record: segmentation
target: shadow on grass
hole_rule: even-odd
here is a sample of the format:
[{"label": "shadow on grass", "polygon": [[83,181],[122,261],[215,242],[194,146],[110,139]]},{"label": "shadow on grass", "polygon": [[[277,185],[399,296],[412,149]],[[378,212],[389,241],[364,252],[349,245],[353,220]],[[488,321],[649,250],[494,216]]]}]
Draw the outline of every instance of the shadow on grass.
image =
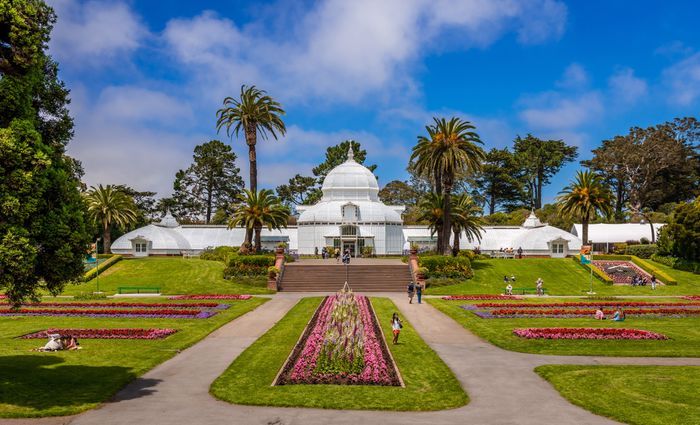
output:
[{"label": "shadow on grass", "polygon": [[[110,396],[136,377],[129,368],[117,366],[97,366],[65,364],[65,359],[56,355],[38,353],[29,355],[0,356],[0,403],[11,405],[20,409],[25,408],[35,410],[34,415],[29,411],[29,416],[57,415],[75,413],[107,400]],[[145,390],[149,392],[134,393],[140,396],[149,394],[151,390]],[[51,412],[42,413],[50,408]]]}]

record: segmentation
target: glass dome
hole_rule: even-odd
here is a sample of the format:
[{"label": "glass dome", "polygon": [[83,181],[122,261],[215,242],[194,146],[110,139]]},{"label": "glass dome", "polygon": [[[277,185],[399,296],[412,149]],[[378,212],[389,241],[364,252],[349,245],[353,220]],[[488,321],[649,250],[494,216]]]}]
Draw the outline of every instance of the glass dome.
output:
[{"label": "glass dome", "polygon": [[379,186],[376,178],[370,170],[354,160],[354,154],[351,146],[348,152],[348,159],[342,164],[336,167],[328,173],[323,182],[322,189],[323,196],[321,201],[348,200],[363,200],[378,201]]}]

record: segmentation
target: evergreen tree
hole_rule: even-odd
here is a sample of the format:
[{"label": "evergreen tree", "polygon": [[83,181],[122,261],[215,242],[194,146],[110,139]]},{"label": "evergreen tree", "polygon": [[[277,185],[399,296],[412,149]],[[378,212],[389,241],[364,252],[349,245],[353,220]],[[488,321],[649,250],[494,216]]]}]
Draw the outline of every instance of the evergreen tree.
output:
[{"label": "evergreen tree", "polygon": [[481,171],[476,175],[475,185],[478,189],[478,195],[488,209],[488,214],[493,214],[500,207],[508,211],[527,205],[526,195],[524,188],[524,173],[517,163],[514,155],[507,149],[494,149],[487,152]]},{"label": "evergreen tree", "polygon": [[84,271],[82,261],[91,238],[84,219],[86,211],[79,191],[81,167],[78,162],[65,155],[66,146],[73,133],[73,121],[68,112],[69,92],[58,78],[58,65],[45,53],[55,17],[52,9],[39,0],[0,3],[0,286],[13,304],[17,305],[27,300],[37,300],[40,288],[57,295],[67,282],[78,279]]}]

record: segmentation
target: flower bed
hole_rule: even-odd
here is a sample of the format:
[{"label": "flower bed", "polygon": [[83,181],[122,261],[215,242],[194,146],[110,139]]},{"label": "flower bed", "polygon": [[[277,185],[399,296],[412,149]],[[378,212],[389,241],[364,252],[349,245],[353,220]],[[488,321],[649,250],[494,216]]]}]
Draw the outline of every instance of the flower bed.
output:
[{"label": "flower bed", "polygon": [[275,383],[277,385],[302,384],[327,384],[400,386],[401,383],[369,301],[367,297],[355,295],[351,292],[343,291],[333,296],[326,297],[314,314],[304,333],[284,365]]},{"label": "flower bed", "polygon": [[692,295],[690,296],[683,296],[682,298],[689,300],[696,301],[700,301],[700,295]]},{"label": "flower bed", "polygon": [[167,299],[176,300],[206,300],[211,299],[234,300],[247,300],[253,297],[250,295],[224,294],[194,294],[190,295],[183,295],[171,296]]},{"label": "flower bed", "polygon": [[521,328],[513,330],[513,334],[520,337],[528,339],[572,339],[576,340],[583,339],[603,339],[608,340],[612,339],[619,340],[664,340],[668,339],[665,335],[645,330],[618,328]]},{"label": "flower bed", "polygon": [[216,311],[175,309],[108,309],[110,308],[98,309],[56,308],[22,308],[18,309],[0,308],[0,316],[44,316],[107,317],[142,318],[175,318],[190,319],[209,318],[216,314]]},{"label": "flower bed", "polygon": [[133,328],[97,329],[77,329],[51,328],[46,330],[32,333],[21,336],[22,339],[33,339],[48,338],[49,334],[69,335],[81,339],[163,339],[177,332],[175,329],[155,329]]},{"label": "flower bed", "polygon": [[35,303],[25,304],[22,306],[26,308],[37,307],[46,307],[65,308],[69,307],[86,308],[140,308],[145,309],[156,308],[160,309],[165,308],[207,308],[226,309],[231,306],[228,304],[222,304],[213,302],[207,303],[83,303],[75,302],[57,303],[51,302],[43,303]]},{"label": "flower bed", "polygon": [[[596,309],[583,309],[579,308],[569,309],[537,309],[505,308],[495,309],[488,311],[474,311],[478,308],[474,306],[461,306],[467,310],[471,310],[479,317],[488,319],[495,318],[530,318],[534,317],[541,318],[569,318],[592,317],[595,315]],[[646,309],[625,309],[625,315],[644,316],[681,317],[700,315],[700,309],[696,308],[650,308]],[[614,313],[614,309],[603,309],[605,316],[612,316]]]},{"label": "flower bed", "polygon": [[659,307],[700,308],[700,303],[662,303],[656,302],[573,302],[569,303],[506,303],[481,303],[475,304],[476,307],[483,308],[500,308],[506,306],[510,308],[547,308],[551,307],[566,308],[593,307]]},{"label": "flower bed", "polygon": [[[651,275],[647,272],[632,262],[630,261],[593,260],[592,263],[609,277],[612,279],[614,284],[631,284],[634,276],[637,275],[647,278],[648,284],[650,284]],[[656,283],[661,283],[658,279]]]},{"label": "flower bed", "polygon": [[455,300],[517,300],[522,299],[521,297],[509,295],[453,295],[449,296],[445,296],[441,299],[450,301]]}]

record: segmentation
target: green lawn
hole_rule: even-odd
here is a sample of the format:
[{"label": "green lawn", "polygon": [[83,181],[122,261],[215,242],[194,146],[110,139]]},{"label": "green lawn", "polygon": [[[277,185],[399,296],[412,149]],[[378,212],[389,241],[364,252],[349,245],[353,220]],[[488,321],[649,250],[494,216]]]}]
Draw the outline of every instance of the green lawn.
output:
[{"label": "green lawn", "polygon": [[596,414],[606,416],[618,421],[634,425],[700,424],[700,367],[670,366],[584,366],[549,365],[536,368],[536,372],[548,381],[569,401]]},{"label": "green lawn", "polygon": [[[180,257],[151,257],[139,259],[124,259],[107,270],[99,276],[99,290],[109,294],[116,294],[118,286],[133,286],[160,287],[163,294],[212,294],[216,293],[227,294],[262,294],[271,292],[265,288],[266,278],[231,280],[223,279],[224,263],[217,261],[211,261],[196,259],[184,259]],[[97,278],[78,285],[68,285],[62,294],[73,295],[97,291]]]},{"label": "green lawn", "polygon": [[[544,354],[573,355],[627,356],[700,357],[700,317],[680,318],[637,318],[629,315],[625,322],[599,321],[589,318],[572,318],[568,319],[546,318],[481,319],[470,311],[459,308],[470,301],[447,301],[440,299],[428,299],[428,302],[480,337],[502,348],[513,351]],[[622,327],[648,330],[665,334],[670,340],[541,340],[520,338],[512,334],[512,329],[528,327]]]},{"label": "green lawn", "polygon": [[[223,374],[212,384],[211,393],[218,398],[233,403],[251,405],[288,406],[341,409],[412,410],[437,410],[458,407],[467,403],[468,399],[452,372],[430,347],[420,338],[410,324],[405,320],[399,345],[388,344],[405,383],[406,388],[394,387],[338,385],[298,385],[270,386],[320,302],[321,298],[307,298],[302,300],[275,326],[238,357]],[[398,310],[390,300],[382,298],[373,298],[372,302],[385,334],[391,336],[390,321],[392,313]]]},{"label": "green lawn", "polygon": [[[472,262],[475,277],[458,284],[427,289],[427,294],[498,294],[503,293],[505,286],[503,279],[505,275],[516,277],[516,283],[512,286],[534,288],[536,280],[541,277],[544,281],[544,286],[548,294],[557,295],[581,295],[590,289],[590,274],[581,266],[571,259],[526,258],[520,259],[477,260]],[[606,285],[593,277],[593,288],[596,293],[602,295],[677,295],[700,294],[700,275],[679,271],[654,263],[678,280],[678,286],[660,286],[653,292],[650,287],[614,286]]]},{"label": "green lawn", "polygon": [[[217,328],[267,301],[264,297],[243,301],[233,301],[231,307],[208,319],[165,319],[58,317],[0,317],[0,418],[58,416],[74,414],[93,408],[109,398],[128,383],[160,363],[175,355],[178,351],[192,345]],[[82,350],[77,351],[48,353],[32,352],[31,348],[41,347],[46,341],[42,339],[22,340],[18,336],[49,328],[174,328],[180,330],[175,334],[163,340],[109,340],[85,339],[81,341]]]}]

